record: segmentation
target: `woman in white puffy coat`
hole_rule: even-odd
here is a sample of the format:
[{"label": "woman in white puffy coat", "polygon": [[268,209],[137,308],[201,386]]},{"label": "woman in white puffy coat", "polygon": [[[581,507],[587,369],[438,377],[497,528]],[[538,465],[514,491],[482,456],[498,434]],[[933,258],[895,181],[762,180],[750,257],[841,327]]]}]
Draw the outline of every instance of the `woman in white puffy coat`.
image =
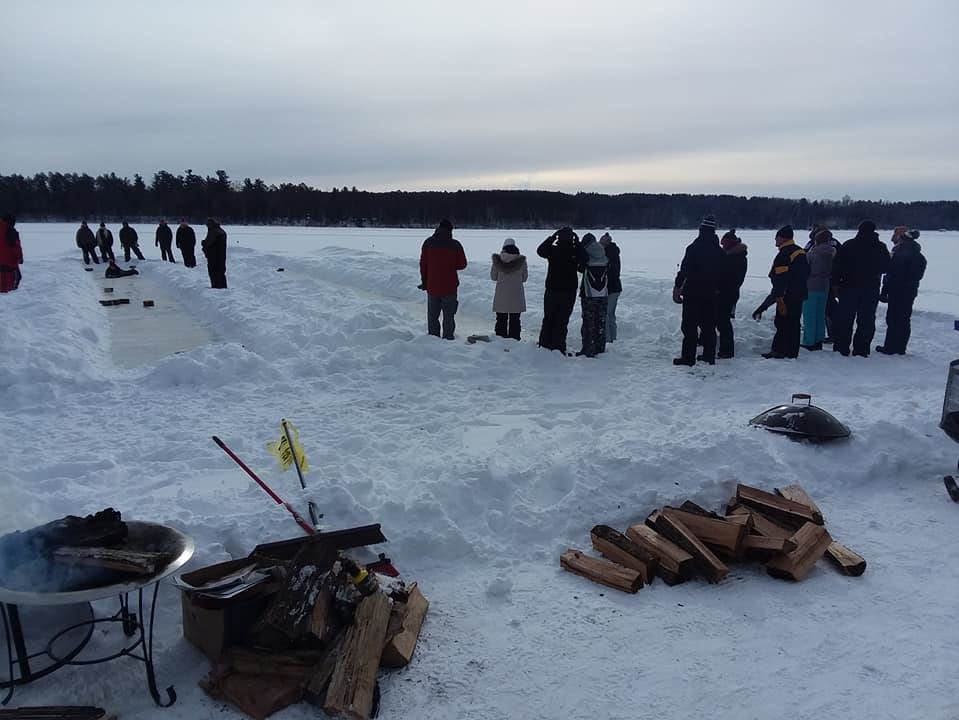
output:
[{"label": "woman in white puffy coat", "polygon": [[527,262],[525,256],[521,255],[512,238],[507,238],[500,253],[492,255],[491,280],[496,282],[493,304],[493,311],[496,315],[495,332],[497,336],[520,340],[521,327],[520,316],[526,309],[524,284],[528,278]]}]

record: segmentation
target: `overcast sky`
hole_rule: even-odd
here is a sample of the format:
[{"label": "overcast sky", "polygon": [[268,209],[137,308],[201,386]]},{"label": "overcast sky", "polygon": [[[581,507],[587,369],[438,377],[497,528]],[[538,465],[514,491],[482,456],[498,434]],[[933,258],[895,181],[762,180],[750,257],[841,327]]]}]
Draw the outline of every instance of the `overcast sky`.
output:
[{"label": "overcast sky", "polygon": [[663,0],[511,2],[272,0],[141,0],[1,0],[3,33],[0,43],[0,174],[53,171],[141,173],[148,183],[157,169],[208,175],[222,168],[236,181],[246,177],[368,189],[524,188],[608,192],[693,192],[898,200],[959,199],[959,0],[902,0]]}]

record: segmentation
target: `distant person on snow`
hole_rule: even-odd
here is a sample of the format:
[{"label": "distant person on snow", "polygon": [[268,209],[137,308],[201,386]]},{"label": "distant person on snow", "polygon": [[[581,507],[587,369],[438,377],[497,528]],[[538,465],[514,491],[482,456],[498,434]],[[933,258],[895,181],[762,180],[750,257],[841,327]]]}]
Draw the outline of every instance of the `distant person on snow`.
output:
[{"label": "distant person on snow", "polygon": [[581,330],[582,349],[575,355],[591,358],[606,351],[606,322],[608,307],[608,261],[605,250],[592,233],[586,233],[583,237],[581,247],[582,254],[578,269],[582,274],[579,294],[581,302],[582,321]]},{"label": "distant person on snow", "polygon": [[118,266],[114,260],[110,260],[104,276],[107,278],[117,278],[138,275],[139,273],[136,268],[122,269]]},{"label": "distant person on snow", "polygon": [[82,250],[83,254],[84,264],[89,265],[92,258],[93,263],[99,264],[100,261],[96,251],[97,240],[93,232],[88,226],[86,221],[82,221],[80,227],[76,233],[76,246]]},{"label": "distant person on snow", "polygon": [[736,234],[736,229],[731,229],[722,236],[720,244],[724,254],[720,267],[718,299],[716,309],[716,324],[719,338],[717,358],[729,359],[734,357],[734,334],[732,322],[734,318],[742,284],[746,276],[748,263],[747,256],[748,248]]},{"label": "distant person on snow", "polygon": [[621,264],[620,249],[608,232],[602,235],[599,241],[605,252],[608,262],[608,283],[606,329],[606,342],[614,342],[617,338],[616,308],[622,291],[621,274]]},{"label": "distant person on snow", "polygon": [[12,214],[4,213],[0,219],[0,294],[18,289],[22,277],[19,265],[23,264],[23,256],[19,233],[15,228],[16,220]]},{"label": "distant person on snow", "polygon": [[421,249],[420,263],[421,283],[418,287],[428,293],[428,334],[441,337],[440,315],[442,312],[442,338],[449,340],[454,339],[455,323],[455,314],[458,308],[457,289],[459,284],[458,271],[467,268],[467,259],[462,245],[452,237],[453,224],[447,219],[443,219],[439,224],[433,235],[425,240]]},{"label": "distant person on snow", "polygon": [[569,319],[575,304],[579,282],[577,271],[579,263],[582,259],[578,235],[569,227],[563,227],[545,239],[537,249],[537,254],[548,261],[543,308],[543,319],[538,343],[540,347],[550,350],[559,350],[565,355],[567,351],[567,339]]},{"label": "distant person on snow", "polygon": [[[683,337],[681,355],[673,360],[674,365],[694,366],[698,359],[709,364],[715,364],[716,348],[716,315],[719,299],[720,270],[725,257],[716,232],[717,223],[714,216],[708,214],[701,222],[696,239],[687,247],[674,283],[673,302],[683,305],[681,326]],[[703,353],[697,359],[696,350],[699,337],[703,344]]]},{"label": "distant person on snow", "polygon": [[807,282],[807,298],[803,305],[803,335],[801,347],[811,351],[818,351],[822,349],[826,334],[827,302],[830,294],[831,271],[836,252],[831,231],[825,228],[820,228],[814,238],[814,245],[805,251],[809,268],[809,276]]},{"label": "distant person on snow", "polygon": [[112,233],[105,225],[102,221],[96,235],[97,244],[100,250],[101,256],[105,261],[107,259],[115,261],[115,256],[112,249],[114,240]]},{"label": "distant person on snow", "polygon": [[[850,352],[850,343],[853,356],[868,357],[875,332],[875,317],[880,295],[881,277],[889,269],[890,257],[887,247],[879,238],[874,221],[866,220],[859,225],[856,236],[842,244],[834,260],[832,272],[832,287],[839,300],[837,315],[834,321],[833,350],[847,357]],[[854,322],[856,327],[854,336],[853,331]]]},{"label": "distant person on snow", "polygon": [[520,340],[521,330],[521,314],[526,311],[526,306],[524,284],[528,278],[527,260],[520,252],[512,238],[506,238],[500,253],[492,255],[491,280],[496,283],[493,302],[493,311],[496,315],[495,334],[501,337]]},{"label": "distant person on snow", "polygon": [[793,228],[789,224],[778,230],[774,240],[778,251],[769,274],[772,286],[772,290],[766,299],[753,313],[753,318],[759,322],[764,311],[775,303],[776,307],[775,325],[776,330],[770,351],[761,355],[765,358],[772,359],[795,358],[799,355],[802,307],[808,293],[807,283],[809,274],[809,268],[804,250],[795,245]]},{"label": "distant person on snow", "polygon": [[911,334],[911,317],[914,301],[918,293],[919,285],[928,264],[921,252],[921,246],[916,240],[920,235],[920,230],[908,230],[904,227],[896,227],[892,238],[893,248],[887,273],[884,278],[880,295],[880,302],[888,303],[886,315],[886,332],[883,344],[876,347],[876,351],[885,354],[904,354]]},{"label": "distant person on snow", "polygon": [[[830,291],[827,294],[825,314],[825,336],[822,343],[831,343],[833,335],[833,325],[838,309],[838,301],[830,287]],[[820,230],[829,230],[824,224],[815,224],[809,234],[809,241],[804,249],[807,255],[816,244],[815,239]],[[826,243],[835,250],[834,256],[839,251],[840,244],[830,232],[830,239]]]},{"label": "distant person on snow", "polygon": [[161,259],[172,263],[176,262],[172,251],[173,237],[172,231],[167,224],[165,219],[161,219],[155,233],[155,246],[161,248]]},{"label": "distant person on snow", "polygon": [[181,220],[176,231],[176,247],[180,249],[183,260],[184,267],[197,267],[195,252],[196,238],[195,231],[185,220]]},{"label": "distant person on snow", "polygon": [[124,258],[125,262],[130,262],[132,251],[140,261],[145,259],[140,250],[138,243],[138,233],[123,220],[122,226],[119,232],[119,240],[124,253]]},{"label": "distant person on snow", "polygon": [[206,222],[207,234],[201,245],[202,250],[207,260],[208,272],[212,288],[221,289],[227,289],[226,267],[227,234],[215,220],[209,218]]}]

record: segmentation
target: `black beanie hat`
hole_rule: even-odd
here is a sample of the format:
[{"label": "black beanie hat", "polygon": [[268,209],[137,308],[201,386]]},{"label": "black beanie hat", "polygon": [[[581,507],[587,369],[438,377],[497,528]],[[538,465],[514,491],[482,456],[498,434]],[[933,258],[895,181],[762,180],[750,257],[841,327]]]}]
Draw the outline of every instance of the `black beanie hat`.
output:
[{"label": "black beanie hat", "polygon": [[444,219],[440,221],[438,228],[444,228],[450,231],[453,231],[453,226],[450,220]]},{"label": "black beanie hat", "polygon": [[869,220],[863,220],[858,227],[858,234],[865,234],[874,233],[876,230],[876,225],[873,221]]},{"label": "black beanie hat", "polygon": [[782,237],[788,239],[793,239],[794,235],[793,229],[791,225],[787,224],[778,230],[776,234],[777,237]]}]

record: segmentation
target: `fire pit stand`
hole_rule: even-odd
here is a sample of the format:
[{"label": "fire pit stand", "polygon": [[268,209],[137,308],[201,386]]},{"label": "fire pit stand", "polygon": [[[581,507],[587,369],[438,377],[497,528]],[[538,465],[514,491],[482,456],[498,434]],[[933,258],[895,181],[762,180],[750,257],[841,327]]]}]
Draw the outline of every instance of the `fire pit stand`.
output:
[{"label": "fire pit stand", "polygon": [[[167,699],[163,700],[157,686],[153,656],[153,644],[156,603],[160,581],[180,568],[194,554],[193,540],[176,529],[153,523],[128,521],[130,540],[141,549],[167,552],[171,559],[153,574],[92,587],[56,592],[38,592],[0,586],[0,615],[4,624],[0,641],[6,643],[9,677],[0,687],[8,690],[1,704],[8,704],[16,685],[29,683],[66,665],[96,665],[122,657],[131,657],[145,664],[148,689],[155,703],[161,707],[168,707],[177,700],[172,685],[166,689]],[[118,651],[100,657],[77,659],[89,640],[96,624],[118,622],[130,642]],[[21,607],[27,613],[49,611],[49,606],[60,606],[58,610],[69,608],[72,616],[65,619],[63,611],[44,622],[21,622]],[[120,602],[119,610],[111,616],[96,618],[90,602],[117,596]],[[27,639],[27,633],[50,632],[51,623],[71,622],[53,635],[45,643],[34,638]],[[131,612],[130,596],[134,592],[136,604]],[[145,592],[148,596],[148,606],[144,601]]]}]

